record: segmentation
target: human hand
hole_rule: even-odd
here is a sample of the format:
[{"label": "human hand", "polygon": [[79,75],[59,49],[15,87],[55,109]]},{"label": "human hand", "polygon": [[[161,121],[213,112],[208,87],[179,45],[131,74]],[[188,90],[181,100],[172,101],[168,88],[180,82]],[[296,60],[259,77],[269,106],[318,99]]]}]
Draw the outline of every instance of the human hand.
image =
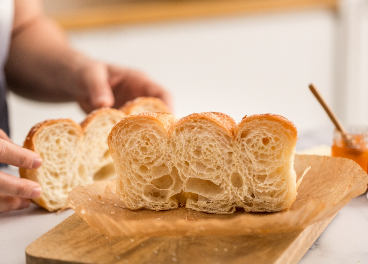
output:
[{"label": "human hand", "polygon": [[154,82],[144,74],[141,72],[116,66],[91,61],[78,70],[78,86],[81,90],[78,97],[78,101],[82,109],[88,113],[97,108],[104,107],[112,107],[119,108],[125,103],[137,97],[156,97],[162,99],[172,111],[172,103],[170,94],[163,88]]},{"label": "human hand", "polygon": [[[33,181],[23,179],[1,172],[0,173],[0,212],[4,212],[9,211],[26,208],[30,205],[30,199],[38,197],[41,193],[41,188],[39,184]],[[12,143],[11,141],[4,131],[0,129],[0,162],[23,168],[31,169],[35,169],[41,166],[42,160],[39,155],[29,150],[20,147]]]}]

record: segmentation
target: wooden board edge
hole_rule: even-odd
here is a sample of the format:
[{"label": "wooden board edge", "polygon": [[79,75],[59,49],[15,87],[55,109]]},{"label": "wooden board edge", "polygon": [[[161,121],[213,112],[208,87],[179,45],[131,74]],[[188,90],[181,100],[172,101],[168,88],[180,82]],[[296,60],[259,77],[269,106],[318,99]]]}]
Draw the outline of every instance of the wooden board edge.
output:
[{"label": "wooden board edge", "polygon": [[[320,236],[324,230],[334,218],[338,214],[336,214],[329,218],[329,219],[319,222],[309,226],[305,229],[301,231],[293,241],[278,258],[275,263],[279,264],[288,263],[298,263],[305,254],[316,240]],[[53,228],[47,232],[27,246],[26,251],[26,263],[29,264],[66,264],[85,263],[83,262],[71,262],[66,260],[62,260],[46,258],[43,256],[39,256],[34,254],[36,248],[43,242],[44,238],[49,236],[53,234],[54,230],[58,230],[66,226],[71,225],[75,226],[80,225],[81,221],[83,221],[78,214],[75,213]]]},{"label": "wooden board edge", "polygon": [[80,263],[72,262],[61,260],[59,260],[53,259],[51,263],[50,260],[51,259],[47,259],[40,257],[33,256],[26,253],[26,264],[51,264],[49,263],[56,264],[85,264],[81,262]]},{"label": "wooden board edge", "polygon": [[302,232],[299,235],[289,247],[285,251],[279,258],[275,264],[285,264],[298,263],[301,259],[306,253],[317,239],[323,232],[327,226],[328,226],[338,213],[336,213],[331,217],[323,221],[318,222],[309,226]]},{"label": "wooden board edge", "polygon": [[[47,259],[41,256],[33,255],[28,252],[32,251],[32,247],[34,247],[38,242],[43,240],[44,237],[46,237],[56,229],[66,225],[70,222],[77,222],[79,217],[76,213],[74,213],[48,231],[28,245],[25,250],[26,262],[26,264],[50,264],[50,259]],[[76,264],[75,262],[63,261],[55,259],[52,259],[52,264],[65,264],[69,263]]]}]

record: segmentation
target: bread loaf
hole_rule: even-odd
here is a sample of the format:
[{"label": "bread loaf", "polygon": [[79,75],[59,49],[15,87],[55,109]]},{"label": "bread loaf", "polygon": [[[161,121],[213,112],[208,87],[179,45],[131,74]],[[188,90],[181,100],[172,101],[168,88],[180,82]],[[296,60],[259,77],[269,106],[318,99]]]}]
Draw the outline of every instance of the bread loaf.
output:
[{"label": "bread loaf", "polygon": [[210,113],[192,114],[177,121],[173,115],[161,113],[144,113],[125,117],[112,129],[108,139],[110,151],[118,177],[117,182],[117,193],[128,208],[135,210],[143,208],[154,210],[167,210],[176,208],[182,204],[191,209],[211,213],[227,214],[232,213],[239,207],[248,212],[275,212],[290,208],[296,197],[296,176],[293,165],[297,133],[295,126],[288,120],[280,116],[269,114],[246,117],[238,124],[230,117],[221,113]]},{"label": "bread loaf", "polygon": [[[24,147],[38,153],[43,158],[43,165],[37,170],[20,169],[20,176],[38,182],[42,188],[42,193],[40,197],[33,200],[37,204],[50,211],[56,211],[64,206],[67,198],[68,192],[73,188],[79,184],[88,184],[94,181],[114,179],[116,175],[110,154],[107,142],[107,138],[113,126],[127,115],[121,110],[106,108],[102,108],[90,113],[80,125],[70,119],[47,120],[34,126],[30,131],[24,143]],[[151,110],[156,102],[159,108],[164,104],[160,99],[144,98],[138,99],[139,107],[135,109],[135,103],[129,103],[131,109],[133,109],[145,112],[147,110],[141,105],[149,105]]]}]

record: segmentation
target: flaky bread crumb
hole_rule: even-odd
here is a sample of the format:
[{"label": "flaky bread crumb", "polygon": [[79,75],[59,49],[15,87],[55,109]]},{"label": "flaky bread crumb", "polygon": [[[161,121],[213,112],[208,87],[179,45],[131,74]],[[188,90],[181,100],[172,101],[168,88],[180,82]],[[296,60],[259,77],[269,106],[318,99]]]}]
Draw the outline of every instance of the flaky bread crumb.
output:
[{"label": "flaky bread crumb", "polygon": [[[34,126],[30,131],[24,143],[24,147],[32,150],[40,154],[43,160],[43,164],[39,169],[35,170],[20,169],[20,176],[38,182],[42,188],[42,195],[33,201],[42,207],[50,211],[55,211],[64,207],[69,191],[78,184],[88,184],[94,181],[114,179],[116,175],[107,143],[107,138],[113,126],[126,116],[126,113],[120,110],[107,108],[103,108],[94,111],[88,115],[84,121],[80,125],[69,119],[48,120]],[[145,112],[156,108],[161,111],[165,105],[160,99],[144,98],[140,98],[136,103],[132,102],[127,103],[129,109],[136,111],[141,111]]]},{"label": "flaky bread crumb", "polygon": [[108,149],[107,138],[113,126],[126,116],[123,112],[116,109],[105,108],[92,112],[81,125],[84,135],[84,142],[83,140],[84,149],[82,153],[86,167],[88,177],[84,183],[90,183],[94,181],[112,179],[116,177],[114,166]]},{"label": "flaky bread crumb", "polygon": [[25,143],[25,146],[39,154],[43,160],[42,166],[36,170],[20,169],[20,176],[37,182],[41,185],[43,191],[40,197],[34,199],[34,202],[50,211],[54,211],[64,206],[69,191],[77,185],[85,181],[87,176],[84,164],[81,159],[80,153],[83,146],[83,140],[81,127],[73,121],[69,119],[60,119],[58,120],[50,120],[43,122],[30,131]]},{"label": "flaky bread crumb", "polygon": [[159,113],[145,113],[126,117],[113,128],[109,136],[108,143],[118,176],[117,191],[123,202],[131,209],[169,210],[184,204],[188,208],[205,212],[225,214],[234,212],[237,206],[247,211],[258,212],[271,212],[280,211],[290,207],[296,196],[296,177],[293,167],[294,153],[297,137],[296,128],[291,122],[280,116],[268,114],[246,117],[237,125],[231,117],[220,113],[209,113],[193,114],[176,121],[173,115]]}]

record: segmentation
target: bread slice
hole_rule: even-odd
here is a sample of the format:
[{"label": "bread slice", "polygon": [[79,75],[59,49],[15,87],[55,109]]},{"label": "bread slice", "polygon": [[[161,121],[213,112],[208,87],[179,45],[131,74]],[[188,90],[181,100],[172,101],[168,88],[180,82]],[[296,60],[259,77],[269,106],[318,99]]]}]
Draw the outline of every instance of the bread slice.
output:
[{"label": "bread slice", "polygon": [[211,213],[227,214],[233,213],[238,206],[249,212],[275,212],[289,208],[296,198],[296,177],[293,165],[297,133],[295,126],[288,120],[280,116],[269,114],[246,117],[237,125],[231,117],[220,113],[209,113],[193,114],[176,121],[172,115],[157,113],[143,113],[126,117],[113,128],[108,139],[108,143],[118,176],[117,193],[128,208],[135,210],[143,208],[154,210],[169,210],[184,204],[191,209]]},{"label": "bread slice", "polygon": [[103,109],[96,110],[89,114],[85,120],[80,124],[84,133],[84,139],[83,143],[84,147],[83,154],[85,165],[87,172],[88,178],[85,183],[102,180],[107,180],[114,179],[116,176],[114,166],[109,151],[107,140],[109,134],[113,126],[116,124],[126,116],[122,111],[116,109],[102,108]]},{"label": "bread slice", "polygon": [[87,178],[86,168],[84,163],[80,154],[83,148],[83,133],[80,125],[69,119],[61,119],[57,120],[48,120],[38,124],[31,129],[24,143],[24,147],[33,151],[39,154],[43,160],[42,166],[38,170],[20,169],[20,176],[37,182],[41,185],[43,191],[40,197],[34,199],[33,201],[42,207],[50,211],[54,211],[61,208],[65,204],[68,193],[71,189],[81,183],[85,182]]},{"label": "bread slice", "polygon": [[121,107],[120,110],[124,112],[127,115],[140,113],[147,112],[157,112],[170,113],[170,111],[166,104],[160,99],[159,98],[151,97],[139,97],[129,102],[128,102]]},{"label": "bread slice", "polygon": [[[24,143],[24,147],[32,150],[40,154],[43,160],[43,164],[39,169],[35,170],[20,169],[20,176],[40,183],[43,191],[40,197],[32,201],[50,211],[55,211],[62,208],[66,202],[68,192],[78,184],[88,184],[94,181],[114,179],[116,174],[107,143],[107,138],[113,126],[127,115],[121,110],[107,108],[103,108],[90,113],[80,125],[69,119],[49,120],[35,125],[30,131]],[[135,102],[126,103],[135,111],[145,111],[144,105],[149,106],[149,109],[153,109],[157,103],[156,109],[162,109],[163,102],[159,99],[154,100],[151,98],[141,98],[136,102],[139,106],[135,108]]]}]

